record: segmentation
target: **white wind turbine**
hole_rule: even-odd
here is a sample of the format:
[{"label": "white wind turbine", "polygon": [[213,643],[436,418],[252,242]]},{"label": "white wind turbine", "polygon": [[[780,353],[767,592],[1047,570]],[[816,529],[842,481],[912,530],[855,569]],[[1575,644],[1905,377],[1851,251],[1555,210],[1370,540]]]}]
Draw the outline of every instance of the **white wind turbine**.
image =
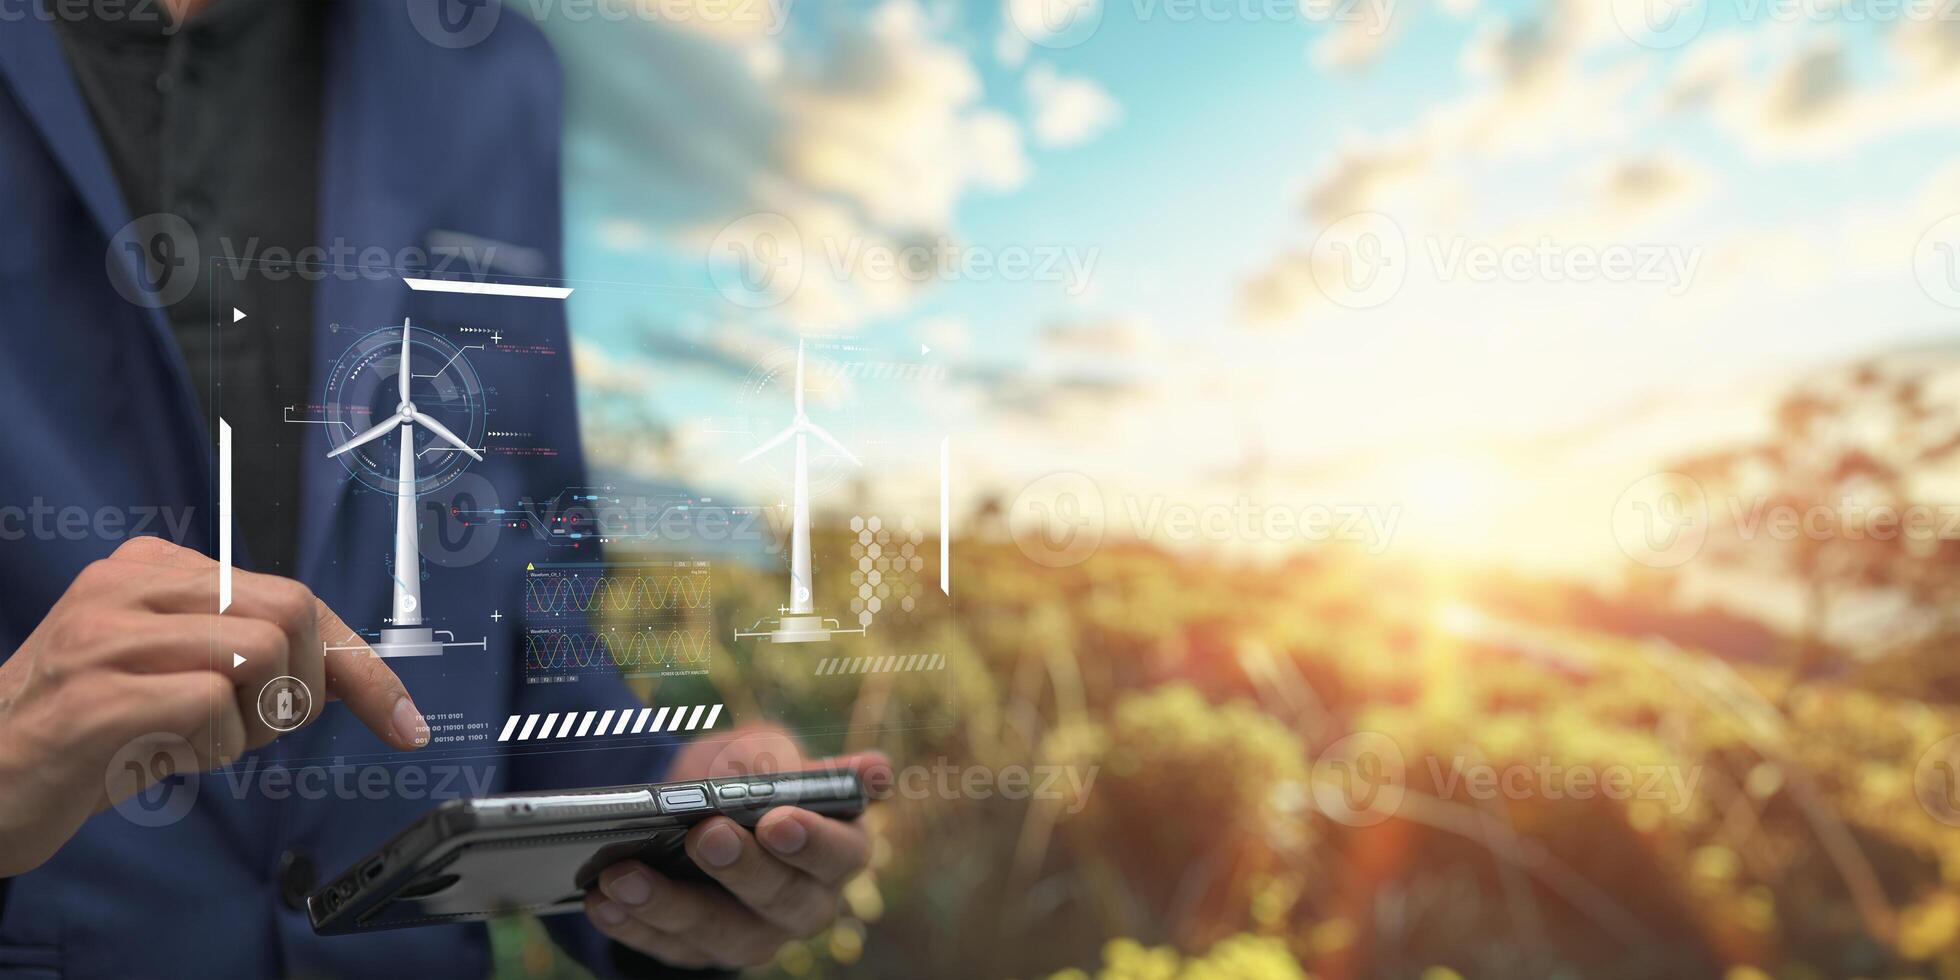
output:
[{"label": "white wind turbine", "polygon": [[794,392],[795,415],[790,425],[742,458],[739,462],[749,462],[794,438],[795,464],[793,484],[791,559],[791,601],[773,630],[737,631],[736,638],[761,636],[778,643],[810,642],[828,640],[833,633],[860,633],[864,630],[839,630],[835,620],[827,620],[815,614],[810,555],[810,526],[807,437],[814,435],[853,464],[861,466],[862,462],[825,429],[809,419],[805,412],[804,371],[804,346],[799,339]]},{"label": "white wind turbine", "polygon": [[373,645],[378,655],[388,657],[440,655],[444,647],[423,624],[417,527],[415,517],[416,485],[415,452],[412,425],[419,425],[478,462],[484,457],[436,419],[420,412],[411,399],[411,361],[410,322],[405,316],[398,370],[398,406],[394,415],[359,434],[329,453],[329,458],[337,457],[375,440],[399,428],[399,460],[396,493],[395,566],[392,629],[383,629],[381,642]]}]

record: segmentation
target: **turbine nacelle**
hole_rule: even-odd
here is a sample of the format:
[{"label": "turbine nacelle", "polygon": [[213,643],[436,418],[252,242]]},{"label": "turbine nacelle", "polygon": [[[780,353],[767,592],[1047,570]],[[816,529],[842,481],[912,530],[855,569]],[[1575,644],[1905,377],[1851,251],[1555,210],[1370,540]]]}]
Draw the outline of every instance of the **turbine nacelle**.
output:
[{"label": "turbine nacelle", "polygon": [[[809,419],[804,408],[804,346],[799,340],[794,393],[795,414],[790,425],[741,458],[738,462],[746,463],[780,446],[795,436],[804,434],[813,435],[855,465],[862,466],[862,461],[847,449],[829,432]],[[804,474],[799,472],[799,480]]]},{"label": "turbine nacelle", "polygon": [[[337,457],[379,438],[397,426],[420,425],[442,440],[477,461],[482,461],[483,456],[436,419],[420,412],[410,398],[411,381],[410,322],[405,318],[403,329],[403,339],[398,369],[398,406],[395,414],[362,432],[329,453],[329,458]],[[412,469],[409,473],[397,476],[405,483],[412,484],[414,480]],[[403,439],[411,438],[404,433]]]}]

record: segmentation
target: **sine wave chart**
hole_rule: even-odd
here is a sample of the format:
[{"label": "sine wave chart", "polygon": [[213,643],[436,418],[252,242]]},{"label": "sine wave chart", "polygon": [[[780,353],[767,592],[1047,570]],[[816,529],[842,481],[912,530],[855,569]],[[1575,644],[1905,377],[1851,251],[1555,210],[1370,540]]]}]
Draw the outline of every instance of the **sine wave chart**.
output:
[{"label": "sine wave chart", "polygon": [[574,682],[590,672],[616,670],[628,676],[673,676],[705,673],[715,647],[711,563],[704,561],[531,564],[526,573],[524,669],[528,683]]}]

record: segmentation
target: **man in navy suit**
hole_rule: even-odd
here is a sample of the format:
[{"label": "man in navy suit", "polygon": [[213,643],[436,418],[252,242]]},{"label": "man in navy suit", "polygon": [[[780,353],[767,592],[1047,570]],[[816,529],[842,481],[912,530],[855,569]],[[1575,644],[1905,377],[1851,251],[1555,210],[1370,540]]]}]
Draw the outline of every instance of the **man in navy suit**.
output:
[{"label": "man in navy suit", "polygon": [[[526,567],[565,558],[563,543],[516,530],[425,575],[423,601],[461,631],[485,635],[483,650],[388,661],[375,656],[348,625],[387,621],[394,506],[334,459],[324,426],[292,424],[290,409],[321,405],[333,366],[361,336],[404,323],[464,324],[517,341],[533,356],[478,359],[499,416],[529,435],[525,452],[493,453],[469,474],[484,493],[544,498],[584,483],[564,313],[553,301],[410,292],[401,272],[430,272],[445,243],[475,242],[474,274],[547,279],[560,275],[560,85],[553,55],[532,26],[481,0],[164,0],[159,4],[0,0],[0,371],[0,787],[0,974],[42,976],[373,974],[480,977],[489,969],[486,929],[465,923],[326,939],[312,934],[302,907],[308,890],[428,809],[434,757],[466,777],[449,795],[691,778],[745,759],[726,741],[680,749],[658,736],[603,750],[523,755],[480,737],[469,752],[459,731],[529,714],[628,710],[640,704],[617,676],[589,675],[576,684],[526,685],[519,659]],[[842,883],[866,864],[868,842],[858,826],[782,807],[751,831],[719,819],[694,830],[687,849],[718,885],[683,884],[630,861],[605,870],[583,916],[548,920],[555,941],[602,975],[755,965],[834,918]],[[218,614],[215,435],[221,418],[237,437],[237,565],[230,607]],[[306,726],[290,732],[261,708],[268,679],[297,677]],[[173,777],[146,761],[158,743],[187,753]],[[423,557],[431,539],[440,504],[423,512]]]}]

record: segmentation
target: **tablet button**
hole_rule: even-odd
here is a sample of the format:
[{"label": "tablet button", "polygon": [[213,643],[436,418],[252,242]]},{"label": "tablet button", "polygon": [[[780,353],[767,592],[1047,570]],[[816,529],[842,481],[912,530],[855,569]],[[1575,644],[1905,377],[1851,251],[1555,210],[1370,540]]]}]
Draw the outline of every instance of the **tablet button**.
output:
[{"label": "tablet button", "polygon": [[772,795],[775,788],[773,784],[769,783],[750,783],[747,788],[750,795],[754,797],[766,797]]},{"label": "tablet button", "polygon": [[747,796],[747,788],[741,784],[726,784],[717,787],[718,794],[724,799],[741,799]]},{"label": "tablet button", "polygon": [[705,808],[707,804],[706,795],[702,787],[686,787],[677,789],[663,790],[660,794],[662,809],[668,811]]}]

